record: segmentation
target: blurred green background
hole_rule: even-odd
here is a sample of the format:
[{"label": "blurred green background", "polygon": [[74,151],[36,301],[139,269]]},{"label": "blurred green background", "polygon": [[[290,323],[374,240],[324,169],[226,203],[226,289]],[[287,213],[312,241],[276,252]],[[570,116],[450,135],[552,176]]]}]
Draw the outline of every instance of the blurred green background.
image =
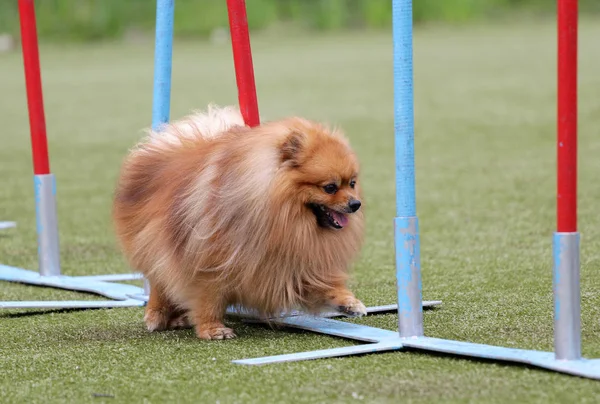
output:
[{"label": "blurred green background", "polygon": [[[121,39],[129,33],[151,33],[154,25],[155,11],[155,0],[38,0],[36,4],[39,34],[42,41],[92,41]],[[251,29],[266,29],[276,26],[283,26],[287,28],[326,31],[357,29],[383,29],[391,27],[391,0],[247,0],[248,18]],[[414,14],[415,24],[430,22],[441,22],[459,24],[477,21],[485,21],[520,18],[536,18],[554,15],[557,2],[553,0],[414,0]],[[176,0],[175,15],[175,35],[179,37],[207,37],[216,29],[227,27],[226,0]],[[0,0],[0,33],[18,34],[17,0]],[[579,0],[581,14],[600,13],[600,0]]]}]

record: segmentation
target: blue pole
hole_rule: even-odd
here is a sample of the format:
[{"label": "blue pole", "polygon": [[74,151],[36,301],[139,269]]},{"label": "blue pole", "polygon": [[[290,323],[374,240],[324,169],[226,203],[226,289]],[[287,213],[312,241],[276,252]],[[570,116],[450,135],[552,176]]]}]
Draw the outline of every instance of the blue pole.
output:
[{"label": "blue pole", "polygon": [[394,95],[395,172],[396,182],[396,216],[394,221],[395,255],[398,301],[398,320],[400,337],[416,337],[423,336],[423,326],[420,260],[420,247],[418,219],[416,215],[415,188],[414,143],[413,61],[413,47],[412,0],[393,0],[393,61]]},{"label": "blue pole", "polygon": [[[152,129],[156,131],[160,129],[161,125],[169,121],[170,109],[171,78],[174,16],[174,0],[157,0],[155,35],[154,81],[153,92],[152,117]],[[144,291],[147,296],[150,292],[150,286],[148,280],[144,278]]]},{"label": "blue pole", "polygon": [[157,0],[155,38],[154,81],[153,95],[152,118],[152,129],[157,131],[160,125],[169,121],[170,107],[171,78],[172,58],[173,29],[174,21],[174,0]]}]

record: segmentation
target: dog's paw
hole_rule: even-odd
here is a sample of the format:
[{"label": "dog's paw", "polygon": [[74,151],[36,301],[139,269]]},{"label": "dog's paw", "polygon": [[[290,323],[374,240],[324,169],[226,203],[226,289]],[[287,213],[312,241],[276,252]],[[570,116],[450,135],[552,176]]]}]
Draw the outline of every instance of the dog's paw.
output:
[{"label": "dog's paw", "polygon": [[367,311],[365,305],[359,300],[353,297],[346,299],[342,305],[339,305],[337,309],[342,313],[350,317],[361,317],[367,315]]},{"label": "dog's paw", "polygon": [[161,310],[147,309],[144,316],[144,321],[147,327],[148,331],[152,332],[155,331],[161,331],[166,329],[169,322],[169,318],[168,314]]},{"label": "dog's paw", "polygon": [[206,340],[216,340],[231,339],[236,337],[234,331],[230,328],[226,327],[223,325],[218,326],[212,325],[209,327],[196,327],[196,333],[198,338]]}]

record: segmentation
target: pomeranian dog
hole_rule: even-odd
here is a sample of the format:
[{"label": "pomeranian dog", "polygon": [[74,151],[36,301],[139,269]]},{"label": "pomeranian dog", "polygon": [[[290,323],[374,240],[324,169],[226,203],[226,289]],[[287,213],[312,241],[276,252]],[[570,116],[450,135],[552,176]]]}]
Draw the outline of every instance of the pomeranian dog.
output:
[{"label": "pomeranian dog", "polygon": [[333,309],[350,316],[366,315],[366,308],[346,286],[349,268],[362,246],[364,226],[358,159],[342,132],[329,129],[324,125],[298,117],[266,122],[257,127],[246,127],[238,108],[210,106],[206,112],[198,112],[166,125],[157,132],[149,131],[148,136],[133,149],[123,163],[114,198],[113,217],[117,238],[130,265],[148,279],[151,289],[144,320],[149,331],[193,327],[200,339],[227,339],[235,337],[234,331],[223,324],[228,305],[252,310],[265,318],[298,309],[315,314],[324,309]]}]

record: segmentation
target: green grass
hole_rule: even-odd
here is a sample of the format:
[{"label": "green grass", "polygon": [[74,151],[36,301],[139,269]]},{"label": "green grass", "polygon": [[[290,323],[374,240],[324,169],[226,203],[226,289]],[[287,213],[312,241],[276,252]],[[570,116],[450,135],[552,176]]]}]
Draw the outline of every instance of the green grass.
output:
[{"label": "green grass", "polygon": [[[424,299],[443,299],[443,307],[425,313],[425,332],[430,336],[551,351],[552,345],[551,240],[555,217],[555,31],[552,23],[501,27],[435,28],[415,32],[416,163],[418,212],[421,220]],[[294,331],[280,331],[234,323],[239,339],[212,343],[198,341],[191,330],[150,334],[143,329],[142,308],[86,311],[0,311],[0,403],[100,402],[139,403],[393,402],[595,402],[600,390],[599,383],[527,368],[414,353],[391,353],[252,368],[231,365],[233,359],[350,345],[341,339]],[[154,45],[145,43],[61,48],[41,45],[41,55],[52,170],[57,175],[59,224],[63,272],[74,275],[129,272],[116,246],[109,219],[112,192],[121,159],[150,122]],[[257,36],[253,42],[259,100],[263,118],[297,114],[342,125],[362,160],[368,219],[367,243],[354,271],[352,287],[367,305],[395,303],[392,227],[394,213],[393,108],[391,37],[380,33],[279,39]],[[596,40],[600,34],[600,21],[583,21],[580,36],[580,204],[583,352],[588,357],[600,357],[600,258],[599,173],[600,61]],[[0,114],[1,220],[18,220],[19,227],[0,235],[0,262],[32,269],[37,267],[31,161],[21,57],[16,53],[0,57]],[[172,118],[177,118],[212,101],[223,104],[237,102],[229,47],[182,41],[174,46]],[[57,299],[97,297],[62,291],[0,283],[0,299]],[[396,330],[396,315],[380,315],[352,321]],[[94,393],[112,394],[115,398],[93,398]]]}]

